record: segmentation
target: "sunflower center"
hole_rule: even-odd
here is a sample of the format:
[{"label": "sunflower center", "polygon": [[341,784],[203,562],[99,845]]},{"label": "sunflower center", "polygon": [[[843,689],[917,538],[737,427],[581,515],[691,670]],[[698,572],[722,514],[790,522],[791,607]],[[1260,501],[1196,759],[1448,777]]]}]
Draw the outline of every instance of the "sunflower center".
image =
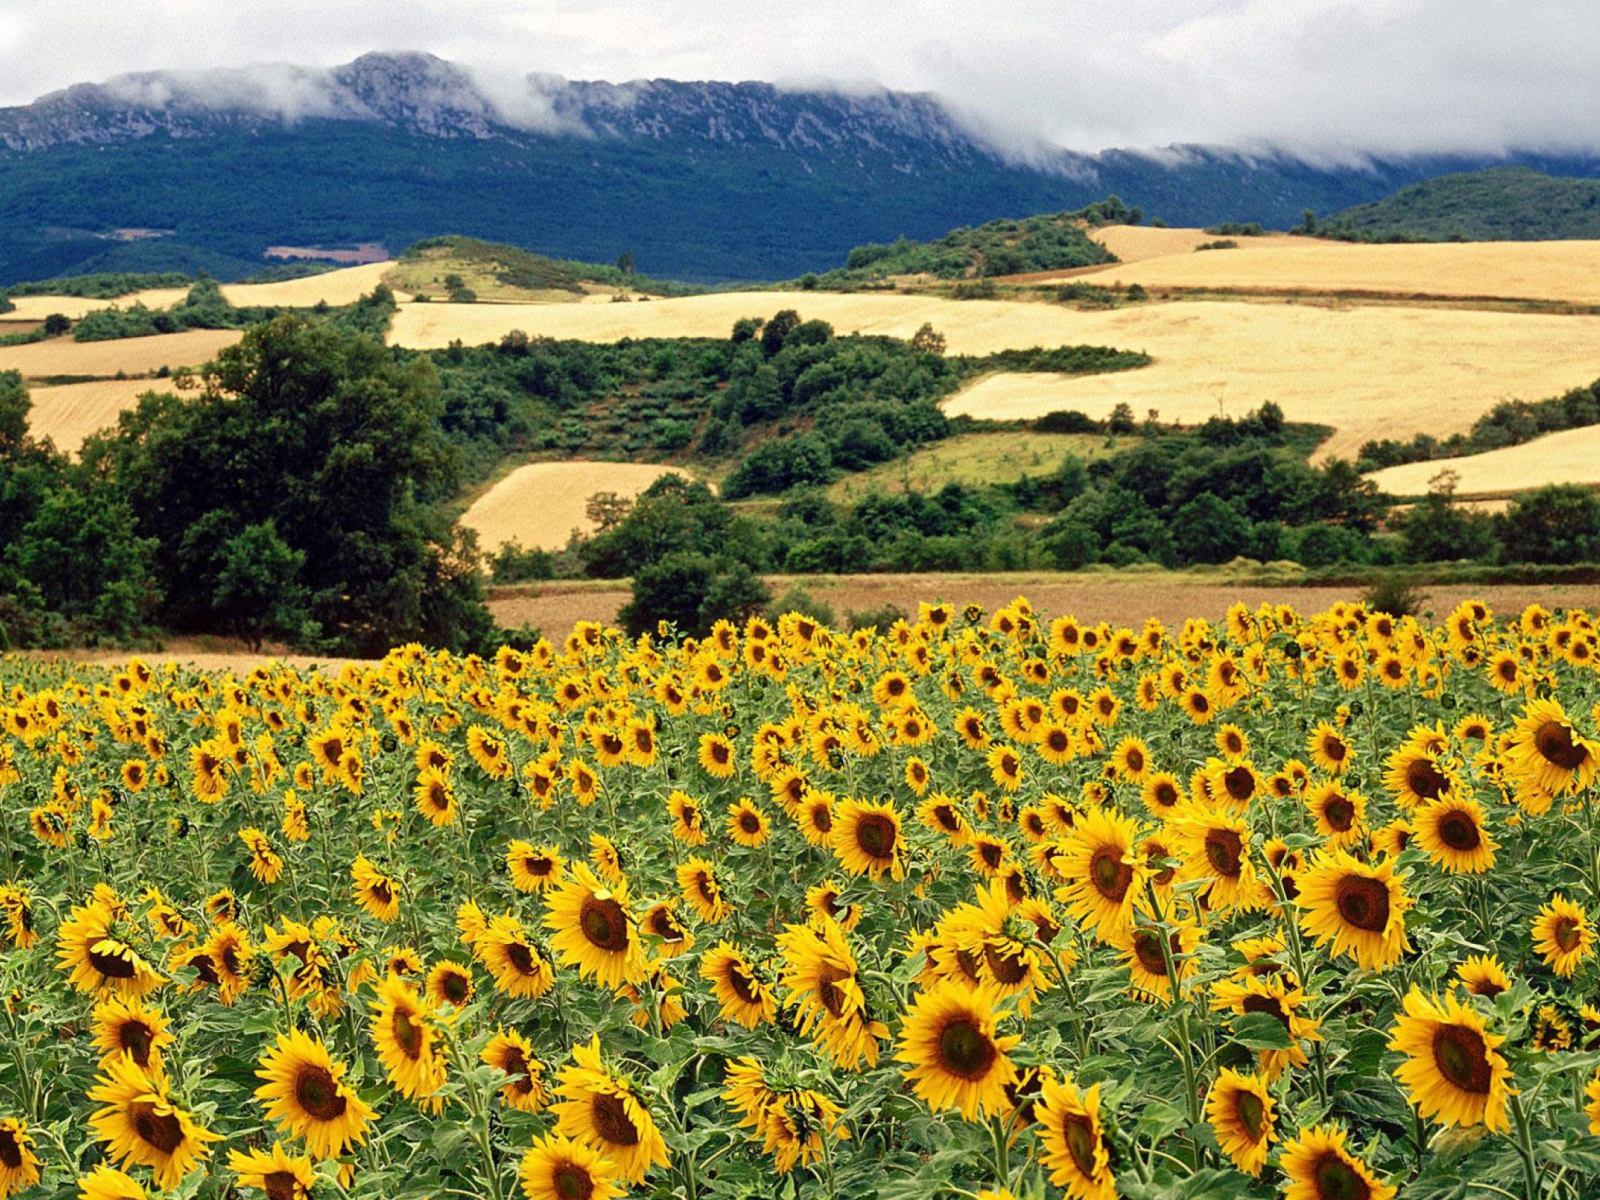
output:
[{"label": "sunflower center", "polygon": [[412,1019],[412,1014],[404,1010],[396,1010],[393,1017],[392,1028],[395,1041],[409,1058],[416,1060],[421,1056],[424,1031],[422,1025]]},{"label": "sunflower center", "polygon": [[1207,859],[1218,874],[1226,878],[1237,878],[1242,870],[1242,840],[1236,831],[1224,829],[1213,829],[1206,832],[1205,845]]},{"label": "sunflower center", "polygon": [[449,972],[444,977],[440,989],[445,998],[455,1006],[460,1007],[467,998],[469,991],[469,982],[466,977],[455,972]]},{"label": "sunflower center", "polygon": [[551,1180],[555,1193],[563,1200],[590,1200],[594,1190],[594,1183],[588,1172],[581,1165],[570,1163],[563,1163],[552,1172]]},{"label": "sunflower center", "polygon": [[506,958],[521,975],[529,976],[537,974],[537,965],[531,948],[520,942],[512,942],[506,946],[505,951]]},{"label": "sunflower center", "polygon": [[285,1171],[277,1171],[263,1175],[263,1191],[269,1200],[299,1200],[299,1181],[293,1173]]},{"label": "sunflower center", "polygon": [[[1133,935],[1133,950],[1142,967],[1150,974],[1160,977],[1167,977],[1167,962],[1162,950],[1159,932],[1151,929],[1140,929]],[[1179,948],[1175,935],[1169,943],[1169,949],[1175,957]]]},{"label": "sunflower center", "polygon": [[370,886],[370,892],[373,898],[381,905],[387,906],[393,900],[393,892],[386,880],[376,880]]},{"label": "sunflower center", "polygon": [[1223,779],[1225,789],[1231,798],[1238,802],[1248,801],[1255,791],[1255,776],[1247,766],[1237,766],[1225,772]]},{"label": "sunflower center", "polygon": [[989,972],[996,982],[1008,986],[1020,983],[1028,976],[1029,965],[1026,959],[1019,951],[1012,949],[997,949],[992,945],[986,945],[984,953]]},{"label": "sunflower center", "polygon": [[103,976],[113,979],[132,979],[136,973],[131,951],[117,942],[108,940],[93,947],[87,953],[88,962]]},{"label": "sunflower center", "polygon": [[1533,740],[1535,747],[1546,760],[1563,770],[1572,771],[1582,766],[1589,756],[1587,747],[1575,744],[1570,729],[1560,722],[1548,721],[1535,732]]},{"label": "sunflower center", "polygon": [[1004,847],[1001,843],[991,840],[985,840],[979,843],[979,853],[985,864],[991,869],[997,869],[1003,859]]},{"label": "sunflower center", "polygon": [[1335,902],[1342,921],[1367,932],[1380,933],[1387,928],[1390,912],[1390,900],[1388,888],[1379,880],[1357,875],[1345,875],[1339,879],[1335,889]]},{"label": "sunflower center", "polygon": [[592,1124],[603,1140],[611,1145],[632,1146],[639,1142],[638,1130],[628,1114],[623,1099],[607,1092],[593,1095],[590,1112]]},{"label": "sunflower center", "polygon": [[1144,769],[1145,758],[1142,752],[1136,747],[1130,747],[1125,754],[1125,762],[1128,772],[1136,774]]},{"label": "sunflower center", "polygon": [[743,1003],[756,1004],[758,1000],[754,979],[739,963],[729,964],[726,973],[726,980],[730,988]]},{"label": "sunflower center", "polygon": [[1066,732],[1059,729],[1053,729],[1047,734],[1046,741],[1048,749],[1055,753],[1063,753],[1069,748],[1070,740]]},{"label": "sunflower center", "polygon": [[1437,830],[1440,840],[1451,849],[1460,852],[1469,852],[1475,850],[1481,845],[1482,839],[1480,831],[1476,823],[1468,813],[1454,811],[1444,815],[1438,822]]},{"label": "sunflower center", "polygon": [[130,1107],[129,1116],[134,1129],[141,1140],[158,1150],[161,1154],[170,1156],[184,1143],[183,1127],[179,1119],[171,1113],[157,1113],[155,1105],[147,1102],[136,1102]]},{"label": "sunflower center", "polygon": [[868,814],[859,821],[856,831],[856,841],[861,850],[871,858],[886,858],[891,855],[895,846],[897,834],[894,823],[887,816],[880,814]]},{"label": "sunflower center", "polygon": [[1434,1032],[1432,1043],[1433,1058],[1439,1071],[1452,1084],[1464,1091],[1479,1095],[1486,1095],[1491,1091],[1492,1075],[1486,1055],[1486,1047],[1481,1035],[1472,1029],[1456,1025],[1442,1024]]},{"label": "sunflower center", "polygon": [[1437,768],[1433,760],[1425,757],[1417,759],[1408,766],[1406,772],[1406,780],[1409,791],[1426,800],[1436,799],[1449,788],[1449,781]]},{"label": "sunflower center", "polygon": [[742,831],[748,835],[754,835],[760,832],[760,817],[751,812],[747,811],[741,813],[739,823]]},{"label": "sunflower center", "polygon": [[20,1170],[23,1164],[21,1149],[13,1131],[0,1131],[0,1164],[13,1171]]},{"label": "sunflower center", "polygon": [[1092,1181],[1096,1176],[1096,1136],[1090,1120],[1086,1115],[1073,1113],[1063,1117],[1061,1133],[1068,1151],[1081,1176]]},{"label": "sunflower center", "polygon": [[501,1069],[512,1078],[508,1085],[524,1093],[531,1091],[532,1084],[531,1075],[526,1058],[517,1046],[509,1046],[504,1051]]},{"label": "sunflower center", "polygon": [[986,1076],[998,1055],[995,1045],[973,1021],[965,1017],[959,1017],[946,1024],[939,1034],[938,1045],[939,1064],[942,1069],[970,1081],[980,1080]]},{"label": "sunflower center", "polygon": [[1244,998],[1241,1006],[1245,1013],[1266,1013],[1278,1021],[1287,1031],[1290,1027],[1290,1021],[1281,1003],[1276,997],[1251,994]]},{"label": "sunflower center", "polygon": [[1552,936],[1563,952],[1570,952],[1578,948],[1582,940],[1581,930],[1577,922],[1570,917],[1561,916],[1553,923]]},{"label": "sunflower center", "polygon": [[328,1069],[316,1064],[305,1064],[299,1068],[294,1081],[294,1093],[297,1106],[317,1121],[328,1122],[336,1121],[343,1117],[347,1108],[346,1098],[341,1094],[338,1084]]},{"label": "sunflower center", "polygon": [[1152,791],[1152,797],[1157,807],[1164,809],[1173,807],[1178,803],[1179,797],[1176,787],[1168,781],[1163,781]]},{"label": "sunflower center", "polygon": [[842,1018],[846,996],[842,989],[837,986],[837,981],[850,977],[830,968],[824,971],[817,984],[817,995],[824,1008],[835,1018]]},{"label": "sunflower center", "polygon": [[1329,826],[1337,832],[1346,832],[1353,826],[1356,811],[1355,806],[1347,797],[1340,795],[1329,799],[1323,807],[1324,816]]},{"label": "sunflower center", "polygon": [[151,1047],[153,1040],[153,1032],[143,1021],[131,1020],[122,1024],[118,1031],[118,1041],[122,1049],[130,1053],[141,1068],[148,1068]]},{"label": "sunflower center", "polygon": [[1115,847],[1100,847],[1092,856],[1089,867],[1090,878],[1097,891],[1106,899],[1115,903],[1122,903],[1133,880],[1133,868],[1121,861],[1121,856]]},{"label": "sunflower center", "polygon": [[1310,1174],[1318,1200],[1370,1200],[1371,1189],[1365,1179],[1348,1163],[1335,1153],[1329,1152],[1322,1155],[1313,1165]]},{"label": "sunflower center", "polygon": [[1235,1100],[1235,1109],[1238,1122],[1252,1143],[1259,1143],[1266,1133],[1265,1108],[1262,1099],[1252,1092],[1246,1091],[1238,1094]]},{"label": "sunflower center", "polygon": [[585,897],[580,913],[580,924],[585,935],[596,948],[613,953],[619,953],[627,949],[628,941],[628,928],[626,916],[621,906],[614,898],[589,895]]}]

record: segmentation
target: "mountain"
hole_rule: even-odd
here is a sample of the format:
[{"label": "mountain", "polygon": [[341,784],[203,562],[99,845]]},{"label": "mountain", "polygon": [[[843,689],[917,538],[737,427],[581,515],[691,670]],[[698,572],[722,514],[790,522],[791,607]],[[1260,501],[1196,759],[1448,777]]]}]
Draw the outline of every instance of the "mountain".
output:
[{"label": "mountain", "polygon": [[1471,240],[1543,240],[1600,238],[1600,180],[1556,177],[1526,167],[1500,167],[1447,175],[1410,185],[1381,200],[1349,208],[1318,223],[1323,234],[1378,240],[1403,237],[1437,240],[1460,238]]},{"label": "mountain", "polygon": [[[177,260],[258,263],[269,246],[318,249],[379,242],[393,253],[421,238],[453,232],[514,244],[559,258],[607,262],[630,249],[646,274],[706,281],[787,277],[840,265],[853,245],[938,237],[953,227],[1079,207],[1112,193],[1177,225],[1239,220],[1286,227],[1308,206],[1322,212],[1375,200],[1419,179],[1487,163],[1444,158],[1320,166],[1280,153],[1186,146],[1156,153],[1114,151],[1092,156],[1041,146],[1022,154],[1002,148],[930,96],[889,92],[793,91],[762,83],[572,82],[546,76],[490,80],[426,54],[372,54],[333,70],[280,66],[206,72],[156,72],[68,88],[22,108],[0,109],[0,283],[83,270],[161,270]],[[1513,160],[1575,176],[1600,174],[1600,160]]]}]

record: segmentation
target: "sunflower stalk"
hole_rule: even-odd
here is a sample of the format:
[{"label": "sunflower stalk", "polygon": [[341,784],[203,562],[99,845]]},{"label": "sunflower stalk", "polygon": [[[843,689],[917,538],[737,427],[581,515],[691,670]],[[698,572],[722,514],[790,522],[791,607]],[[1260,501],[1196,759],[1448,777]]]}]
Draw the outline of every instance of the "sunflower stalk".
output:
[{"label": "sunflower stalk", "polygon": [[1513,1122],[1516,1146],[1523,1170],[1525,1194],[1525,1200],[1539,1200],[1543,1193],[1539,1179],[1539,1169],[1534,1156],[1531,1127],[1519,1092],[1511,1090],[1509,1101]]}]

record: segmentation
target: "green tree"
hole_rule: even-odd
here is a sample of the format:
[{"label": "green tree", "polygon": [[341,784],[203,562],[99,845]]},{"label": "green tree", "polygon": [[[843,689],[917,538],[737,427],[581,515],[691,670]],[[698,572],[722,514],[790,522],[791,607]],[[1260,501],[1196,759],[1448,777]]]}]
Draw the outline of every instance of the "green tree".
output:
[{"label": "green tree", "polygon": [[769,589],[743,563],[694,552],[675,552],[642,566],[633,578],[631,601],[619,612],[618,619],[631,635],[654,631],[659,621],[674,625],[680,635],[704,637],[718,619],[740,621],[765,607],[771,600]]},{"label": "green tree", "polygon": [[1515,562],[1562,564],[1600,561],[1600,498],[1580,485],[1550,485],[1522,495],[1515,499],[1504,516],[1502,537],[1506,559]]},{"label": "green tree", "polygon": [[315,629],[310,620],[310,594],[299,578],[306,561],[305,553],[289,547],[279,535],[272,520],[247,526],[224,542],[217,554],[216,588],[211,603],[217,618],[247,643],[253,653],[259,651],[265,638],[272,636],[291,642],[314,642]]}]

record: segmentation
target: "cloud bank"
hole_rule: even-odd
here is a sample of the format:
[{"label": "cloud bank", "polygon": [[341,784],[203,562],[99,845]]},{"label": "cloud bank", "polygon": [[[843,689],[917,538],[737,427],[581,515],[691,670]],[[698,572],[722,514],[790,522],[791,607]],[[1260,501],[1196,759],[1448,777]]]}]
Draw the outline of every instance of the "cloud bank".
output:
[{"label": "cloud bank", "polygon": [[1318,159],[1419,152],[1600,151],[1600,73],[1591,60],[1600,39],[1600,6],[1578,0],[1137,0],[1117,7],[1085,0],[1009,0],[1003,7],[944,0],[862,5],[850,0],[813,0],[805,6],[752,6],[745,0],[338,0],[122,0],[7,0],[0,14],[0,104],[20,104],[67,85],[141,71],[234,67],[263,62],[297,63],[234,75],[237,101],[311,116],[327,100],[319,72],[371,50],[424,50],[469,68],[501,116],[534,127],[550,118],[528,73],[618,81],[653,78],[837,82],[852,91],[875,86],[937,93],[1015,153],[1048,143],[1083,151],[1192,142],[1286,148]]}]

